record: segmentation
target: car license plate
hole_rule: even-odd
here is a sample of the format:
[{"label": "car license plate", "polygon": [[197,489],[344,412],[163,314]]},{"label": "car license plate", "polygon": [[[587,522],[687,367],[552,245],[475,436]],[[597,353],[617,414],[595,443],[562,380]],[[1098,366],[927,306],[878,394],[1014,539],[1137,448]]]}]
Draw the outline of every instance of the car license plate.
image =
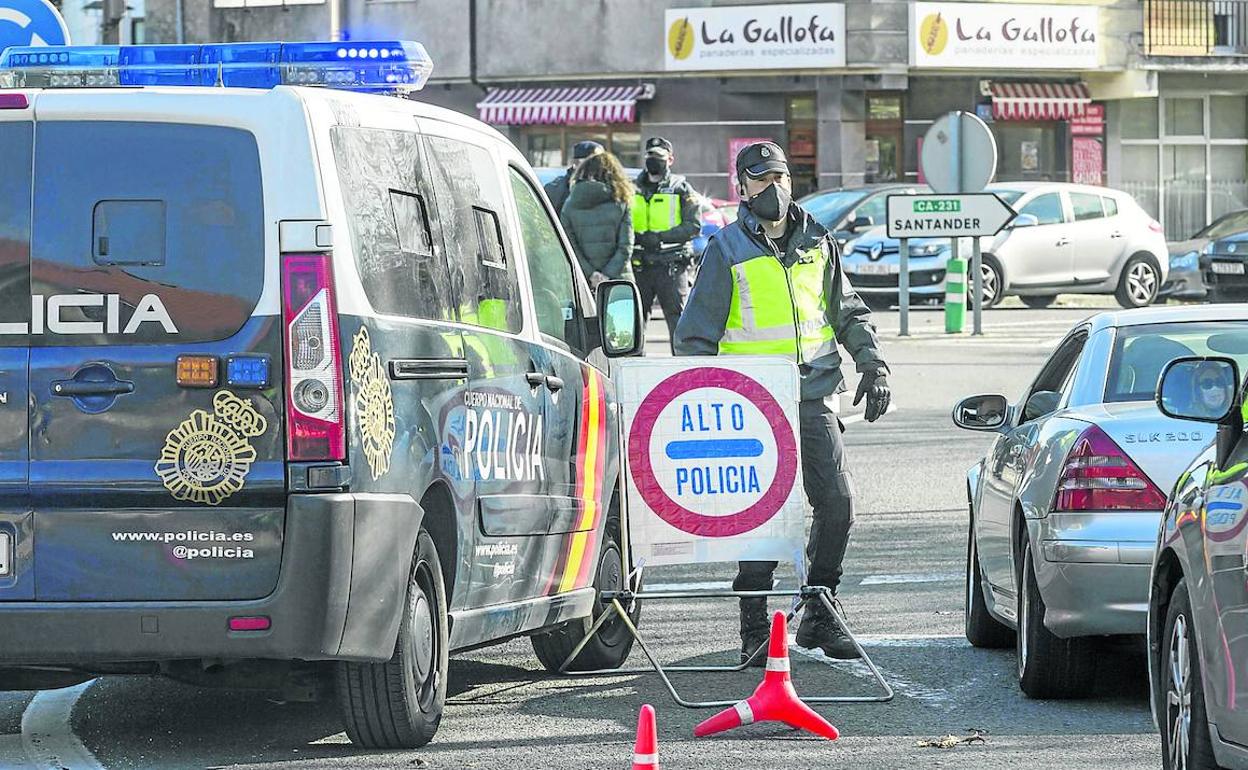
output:
[{"label": "car license plate", "polygon": [[11,552],[12,538],[10,533],[6,532],[0,532],[0,576],[6,576],[10,574],[11,570]]},{"label": "car license plate", "polygon": [[1241,275],[1245,273],[1245,267],[1243,263],[1237,262],[1221,262],[1215,261],[1211,263],[1212,272],[1220,274],[1232,274]]},{"label": "car license plate", "polygon": [[856,266],[858,273],[866,275],[886,275],[893,274],[897,272],[896,266],[885,264],[860,264]]}]

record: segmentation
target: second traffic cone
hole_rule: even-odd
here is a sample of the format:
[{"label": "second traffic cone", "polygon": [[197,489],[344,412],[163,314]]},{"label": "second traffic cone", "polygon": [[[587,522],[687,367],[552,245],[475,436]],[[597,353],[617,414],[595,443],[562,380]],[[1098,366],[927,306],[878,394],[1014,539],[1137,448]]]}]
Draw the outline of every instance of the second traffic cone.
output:
[{"label": "second traffic cone", "polygon": [[632,770],[659,770],[657,754],[657,735],[655,711],[651,705],[646,704],[641,707],[638,719],[638,724],[634,750]]},{"label": "second traffic cone", "polygon": [[699,724],[694,731],[695,736],[704,737],[756,722],[777,721],[834,740],[840,736],[838,730],[799,699],[791,681],[786,618],[783,612],[776,612],[773,618],[764,678],[753,695]]}]

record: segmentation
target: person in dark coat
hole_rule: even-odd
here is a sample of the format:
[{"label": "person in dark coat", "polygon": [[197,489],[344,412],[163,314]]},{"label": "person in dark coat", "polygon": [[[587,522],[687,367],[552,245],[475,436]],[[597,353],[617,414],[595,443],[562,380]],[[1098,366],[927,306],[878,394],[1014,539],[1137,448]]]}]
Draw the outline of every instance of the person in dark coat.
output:
[{"label": "person in dark coat", "polygon": [[630,207],[634,188],[614,155],[604,152],[593,155],[585,160],[574,174],[569,197],[562,210],[560,218],[584,273],[593,288],[607,279],[632,279],[630,260],[633,247],[633,226]]},{"label": "person in dark coat", "polygon": [[568,197],[570,189],[570,183],[575,173],[585,160],[600,153],[605,152],[605,148],[597,142],[590,140],[585,140],[574,144],[572,154],[573,162],[568,168],[566,173],[545,184],[544,189],[556,212],[561,211]]}]

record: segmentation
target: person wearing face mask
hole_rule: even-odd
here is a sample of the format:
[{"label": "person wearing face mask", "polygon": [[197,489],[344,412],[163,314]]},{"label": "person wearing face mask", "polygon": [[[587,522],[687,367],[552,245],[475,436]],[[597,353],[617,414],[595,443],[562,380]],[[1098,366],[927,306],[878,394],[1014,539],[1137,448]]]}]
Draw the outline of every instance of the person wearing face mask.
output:
[{"label": "person wearing face mask", "polygon": [[672,340],[691,285],[689,274],[693,257],[692,240],[700,233],[701,227],[696,194],[683,176],[672,174],[670,170],[674,160],[672,143],[663,137],[652,137],[646,141],[645,169],[635,180],[636,193],[632,209],[634,240],[632,264],[645,318],[647,323],[654,300],[658,298]]},{"label": "person wearing face mask", "polygon": [[585,140],[576,143],[573,147],[573,162],[568,168],[565,174],[555,178],[543,187],[553,206],[556,213],[560,213],[569,196],[572,179],[579,168],[589,158],[605,152],[604,147],[597,142],[590,140]]},{"label": "person wearing face mask", "polygon": [[[838,394],[846,389],[838,344],[849,352],[861,377],[853,404],[866,400],[865,420],[872,423],[887,411],[891,397],[886,366],[869,309],[854,291],[843,272],[836,240],[791,198],[791,183],[786,156],[774,142],[757,142],[741,150],[735,163],[741,200],[737,221],[713,235],[705,251],[693,289],[676,331],[675,348],[677,355],[784,355],[796,361],[801,376],[800,429],[804,487],[814,514],[807,547],[808,584],[837,590],[853,517],[852,484],[842,441]],[[829,657],[846,659],[859,657],[851,641],[819,601],[808,602],[796,636],[798,646],[821,649]],[[767,642],[769,626],[766,598],[740,599],[742,661]],[[771,590],[776,562],[741,562],[732,588],[743,591]],[[762,654],[752,659],[752,665],[765,665]]]}]

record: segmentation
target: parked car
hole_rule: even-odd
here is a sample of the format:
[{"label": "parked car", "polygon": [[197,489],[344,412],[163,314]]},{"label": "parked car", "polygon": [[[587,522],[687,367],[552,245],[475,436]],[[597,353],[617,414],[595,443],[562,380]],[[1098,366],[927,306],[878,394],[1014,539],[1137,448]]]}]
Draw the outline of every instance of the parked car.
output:
[{"label": "parked car", "polygon": [[1019,401],[1011,405],[1003,395],[974,396],[958,402],[952,418],[962,428],[998,433],[985,456],[968,471],[967,487],[970,516],[967,547],[965,634],[975,647],[1015,646],[1020,687],[1031,698],[1077,697],[1086,693],[1094,680],[1096,636],[1145,634],[1150,565],[1168,489],[1213,436],[1214,430],[1162,414],[1152,398],[1161,373],[1172,360],[1241,350],[1248,361],[1248,307],[1171,306],[1098,314],[1072,328]]},{"label": "parked car", "polygon": [[712,235],[735,220],[736,216],[736,204],[732,204],[727,200],[703,196],[699,196],[699,213],[701,224],[701,232],[692,240],[692,245],[695,256],[700,257]]},{"label": "parked car", "polygon": [[1223,228],[1221,232],[1211,237],[1200,258],[1201,277],[1208,290],[1208,299],[1212,302],[1242,301],[1248,297],[1248,275],[1245,270],[1248,265],[1248,212],[1239,212],[1245,216],[1234,220],[1234,226]]},{"label": "parked car", "polygon": [[[1168,275],[1169,261],[1162,229],[1127,193],[1106,188],[1060,183],[999,183],[987,187],[1020,213],[999,235],[981,238],[984,304],[990,307],[1009,295],[1017,295],[1028,307],[1048,307],[1060,293],[1113,294],[1124,308],[1150,305]],[[897,300],[900,266],[897,240],[888,238],[883,228],[876,228],[854,241],[844,258],[845,271],[860,294],[881,302]],[[912,296],[922,298],[943,297],[945,269],[950,253],[948,238],[910,239],[910,284]],[[970,248],[962,248],[963,258],[970,259]]]},{"label": "parked car", "polygon": [[885,224],[887,196],[891,194],[917,194],[931,192],[925,185],[880,184],[860,187],[832,189],[813,193],[800,199],[798,203],[821,224],[831,232],[844,252],[851,240],[875,227]]},{"label": "parked car", "polygon": [[1214,301],[1223,301],[1222,292],[1216,298],[1210,296],[1202,272],[1210,269],[1211,256],[1215,248],[1221,252],[1220,262],[1233,263],[1235,253],[1241,248],[1248,252],[1248,245],[1236,239],[1242,236],[1248,236],[1248,209],[1225,214],[1196,233],[1190,239],[1168,243],[1170,259],[1170,276],[1159,292],[1159,298],[1171,298],[1189,300],[1198,300],[1208,297]]},{"label": "parked car", "polygon": [[1248,336],[1237,328],[1228,328],[1219,344],[1208,346],[1219,358],[1190,358],[1173,362],[1163,377],[1156,397],[1159,410],[1188,421],[1188,429],[1216,435],[1179,478],[1168,499],[1156,540],[1148,607],[1150,693],[1155,721],[1161,736],[1165,769],[1248,768],[1248,485],[1248,444],[1242,411],[1245,393],[1239,377],[1248,363]]}]

